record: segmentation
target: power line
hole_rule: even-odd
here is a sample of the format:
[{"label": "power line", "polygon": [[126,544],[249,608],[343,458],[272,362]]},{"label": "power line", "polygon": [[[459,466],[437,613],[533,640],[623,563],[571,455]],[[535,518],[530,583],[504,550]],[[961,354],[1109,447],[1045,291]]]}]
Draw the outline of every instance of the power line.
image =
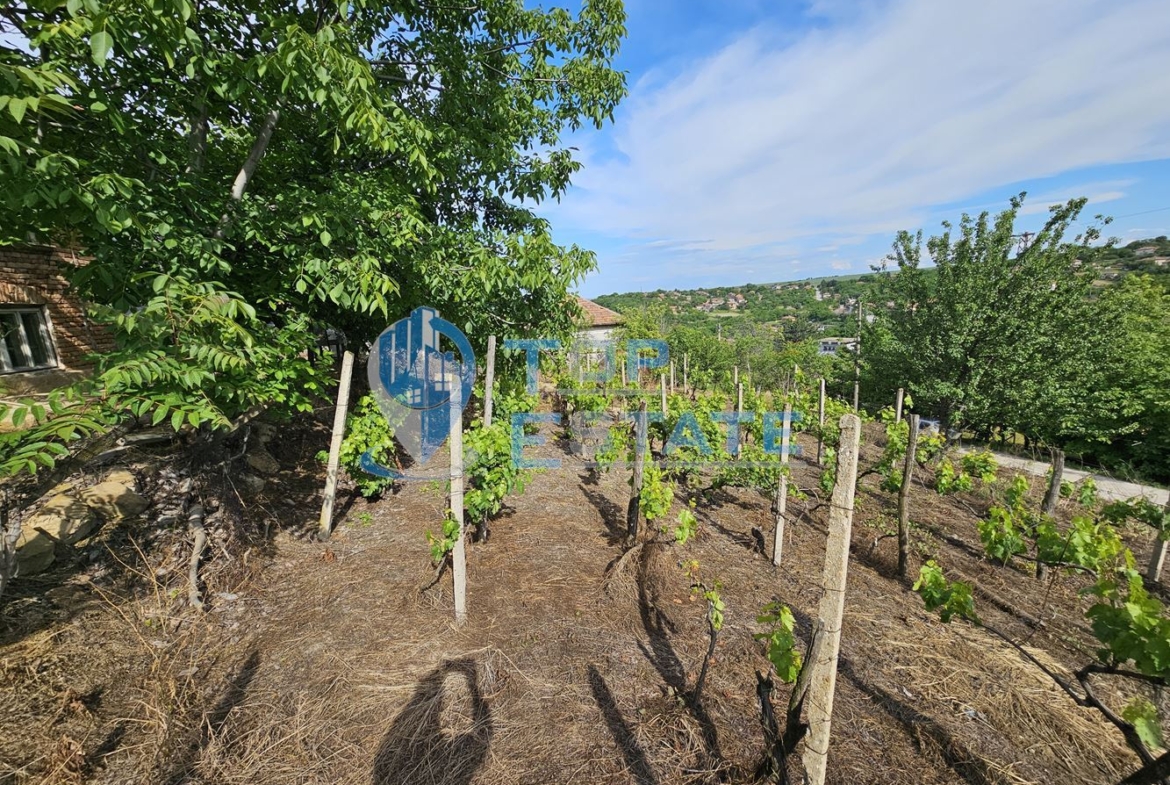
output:
[{"label": "power line", "polygon": [[1117,216],[1112,217],[1116,220],[1123,218],[1133,217],[1170,210],[1170,206],[1159,208]]}]

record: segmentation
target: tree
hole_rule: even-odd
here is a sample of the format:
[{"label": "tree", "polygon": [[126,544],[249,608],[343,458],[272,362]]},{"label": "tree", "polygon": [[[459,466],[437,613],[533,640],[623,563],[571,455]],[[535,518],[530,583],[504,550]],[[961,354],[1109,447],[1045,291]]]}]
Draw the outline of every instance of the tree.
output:
[{"label": "tree", "polygon": [[235,3],[150,0],[127,2],[18,0],[0,11],[0,25],[26,39],[29,48],[0,44],[0,162],[7,180],[0,208],[0,243],[53,242],[76,245],[93,259],[75,275],[75,285],[102,310],[118,335],[120,351],[106,359],[86,401],[100,401],[105,411],[220,425],[253,405],[301,406],[314,369],[296,358],[321,324],[340,326],[359,344],[420,303],[435,306],[479,344],[492,332],[567,334],[576,315],[566,292],[595,262],[585,249],[557,246],[532,204],[562,194],[579,165],[561,139],[563,130],[607,121],[625,91],[624,76],[611,65],[625,31],[621,0],[585,0],[578,11],[528,9],[516,0],[420,4],[403,0],[239,0]]},{"label": "tree", "polygon": [[1102,295],[1097,317],[1099,348],[1090,364],[1099,379],[1088,413],[1090,418],[1086,432],[1101,438],[1084,440],[1078,447],[1111,467],[1135,471],[1163,482],[1170,480],[1170,351],[1170,293],[1148,276],[1126,276]]},{"label": "tree", "polygon": [[1008,427],[1057,444],[1083,434],[1085,407],[1095,383],[1088,363],[1100,333],[1094,333],[1091,265],[1082,262],[1087,245],[1100,234],[1094,226],[1069,242],[1065,238],[1086,202],[1082,198],[1054,208],[1043,229],[1021,248],[1013,227],[1024,199],[1023,193],[992,221],[986,212],[974,219],[964,214],[954,239],[951,224],[944,222],[944,233],[927,241],[925,248],[936,268],[931,276],[924,268],[922,234],[899,233],[889,260],[897,265],[897,274],[882,277],[880,298],[893,302],[893,308],[878,310],[876,321],[865,329],[862,342],[867,396],[890,401],[899,386],[912,393],[918,411],[941,418],[950,427],[965,427],[988,433],[996,427]]}]

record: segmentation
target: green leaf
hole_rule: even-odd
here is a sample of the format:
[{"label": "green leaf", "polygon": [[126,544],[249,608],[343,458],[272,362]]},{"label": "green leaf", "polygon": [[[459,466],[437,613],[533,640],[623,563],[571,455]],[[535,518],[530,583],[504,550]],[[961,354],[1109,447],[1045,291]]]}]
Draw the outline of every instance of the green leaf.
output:
[{"label": "green leaf", "polygon": [[1122,718],[1133,725],[1139,737],[1148,748],[1155,750],[1163,747],[1163,737],[1156,707],[1146,699],[1136,696],[1122,711]]},{"label": "green leaf", "polygon": [[26,111],[27,105],[25,99],[13,97],[8,104],[9,112],[17,123],[21,123]]},{"label": "green leaf", "polygon": [[99,66],[104,66],[106,62],[108,55],[113,45],[113,38],[108,32],[102,30],[93,34],[91,38],[91,51],[94,62]]},{"label": "green leaf", "polygon": [[320,241],[324,246],[328,247],[331,243],[332,239],[332,235],[326,230],[321,230],[319,237]]}]

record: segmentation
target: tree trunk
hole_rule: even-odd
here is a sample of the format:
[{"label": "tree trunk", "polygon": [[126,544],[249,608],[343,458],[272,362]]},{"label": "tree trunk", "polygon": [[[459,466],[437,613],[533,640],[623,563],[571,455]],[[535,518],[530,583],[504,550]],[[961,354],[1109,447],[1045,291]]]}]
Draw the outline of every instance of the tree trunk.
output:
[{"label": "tree trunk", "polygon": [[[1054,516],[1060,496],[1060,490],[1063,474],[1065,457],[1063,451],[1055,448],[1052,453],[1053,458],[1052,465],[1052,472],[1049,484],[1042,507],[1042,513],[1047,516]],[[1043,581],[1047,576],[1048,571],[1047,566],[1037,560],[1036,578]]]},{"label": "tree trunk", "polygon": [[[281,112],[280,108],[274,108],[267,114],[258,134],[243,165],[234,180],[230,195],[233,202],[239,202],[245,193],[257,166],[264,155],[280,117]],[[225,212],[221,218],[213,237],[217,240],[222,240],[231,221],[229,212]]]}]

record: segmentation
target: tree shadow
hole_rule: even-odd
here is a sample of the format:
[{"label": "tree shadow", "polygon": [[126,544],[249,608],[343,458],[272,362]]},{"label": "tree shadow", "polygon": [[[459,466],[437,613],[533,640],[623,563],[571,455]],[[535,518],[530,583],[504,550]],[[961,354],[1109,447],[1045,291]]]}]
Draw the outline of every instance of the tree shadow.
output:
[{"label": "tree shadow", "polygon": [[669,635],[677,630],[670,618],[660,611],[649,585],[649,568],[654,552],[653,543],[646,543],[640,555],[637,580],[639,611],[643,626],[649,639],[649,646],[639,640],[638,644],[642,653],[658,672],[664,683],[682,700],[699,725],[708,757],[716,763],[722,760],[717,730],[710,716],[703,706],[701,700],[696,700],[687,687],[685,666],[674,650]]},{"label": "tree shadow", "polygon": [[[486,759],[494,730],[490,709],[480,690],[476,662],[471,657],[444,661],[420,681],[410,701],[396,717],[379,745],[372,768],[372,785],[468,785]],[[465,681],[470,707],[458,706],[449,692],[446,682],[449,675],[461,676]]]},{"label": "tree shadow", "polygon": [[611,500],[600,491],[587,486],[582,482],[579,487],[585,497],[600,515],[605,526],[607,543],[613,545],[626,542],[628,534],[625,509]]},{"label": "tree shadow", "polygon": [[623,717],[604,679],[592,663],[588,668],[588,676],[592,693],[615,743],[621,751],[626,764],[637,785],[656,785],[657,781],[644,751]]},{"label": "tree shadow", "polygon": [[254,648],[241,666],[229,680],[227,687],[210,712],[205,713],[200,724],[200,736],[187,744],[186,748],[176,755],[173,762],[168,768],[168,772],[160,781],[173,785],[179,785],[192,781],[193,770],[196,766],[201,753],[222,729],[232,710],[241,704],[246,696],[248,687],[258,671],[261,660],[259,650]]}]

